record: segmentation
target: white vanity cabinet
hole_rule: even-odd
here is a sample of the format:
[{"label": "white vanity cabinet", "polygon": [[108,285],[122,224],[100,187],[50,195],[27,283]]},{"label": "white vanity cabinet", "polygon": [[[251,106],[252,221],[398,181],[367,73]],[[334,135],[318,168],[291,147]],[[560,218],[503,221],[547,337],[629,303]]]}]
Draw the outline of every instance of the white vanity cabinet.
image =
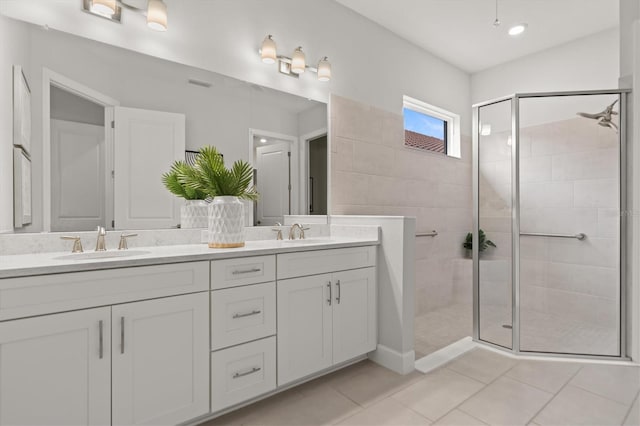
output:
[{"label": "white vanity cabinet", "polygon": [[111,308],[107,307],[5,322],[0,323],[0,425],[111,425],[111,343]]},{"label": "white vanity cabinet", "polygon": [[112,306],[112,404],[113,408],[112,421],[114,425],[175,425],[209,412],[209,332],[208,328],[209,314],[209,300],[207,292]]},{"label": "white vanity cabinet", "polygon": [[289,276],[294,268],[299,272],[313,273],[339,267],[350,270],[285,279],[277,281],[278,375],[278,386],[284,385],[375,350],[377,342],[377,295],[375,267],[375,247],[360,247],[354,248],[278,255],[278,274]]},{"label": "white vanity cabinet", "polygon": [[[6,315],[27,313],[41,316],[11,318],[0,323],[0,425],[44,424],[77,425],[137,425],[141,424],[172,425],[209,413],[209,262],[189,263],[5,279],[0,281],[0,295],[8,295]],[[77,294],[66,292],[56,295],[55,288],[79,287]],[[62,313],[50,313],[65,308],[81,309]],[[11,291],[33,297],[14,298]]]}]

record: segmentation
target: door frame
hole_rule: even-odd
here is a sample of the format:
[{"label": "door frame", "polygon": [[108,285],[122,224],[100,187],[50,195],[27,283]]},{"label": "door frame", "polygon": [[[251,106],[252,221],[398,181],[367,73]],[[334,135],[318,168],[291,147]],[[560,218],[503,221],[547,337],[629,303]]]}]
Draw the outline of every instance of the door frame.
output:
[{"label": "door frame", "polygon": [[327,214],[329,214],[330,204],[329,192],[330,186],[330,177],[331,173],[329,157],[330,157],[330,151],[329,136],[327,127],[324,127],[305,134],[300,136],[301,145],[300,154],[300,187],[304,188],[304,192],[301,192],[300,203],[300,214],[309,215],[309,193],[308,189],[309,175],[309,159],[308,155],[309,149],[309,142],[323,136],[327,136]]},{"label": "door frame", "polygon": [[45,67],[43,69],[42,90],[42,142],[43,146],[42,153],[42,191],[43,213],[42,232],[51,232],[51,125],[50,90],[52,85],[82,98],[101,105],[105,108],[105,155],[106,161],[105,174],[105,182],[107,182],[105,194],[107,199],[105,206],[106,212],[105,216],[107,228],[112,230],[111,223],[114,218],[113,199],[113,182],[111,178],[111,172],[113,168],[113,155],[114,133],[112,127],[108,124],[113,121],[114,113],[113,107],[121,105],[119,101]]},{"label": "door frame", "polygon": [[[254,137],[259,136],[263,136],[280,140],[284,142],[289,142],[291,146],[291,171],[290,182],[292,186],[291,197],[291,215],[299,214],[299,209],[300,199],[305,197],[306,189],[299,185],[300,179],[300,174],[301,162],[299,161],[300,155],[299,137],[270,131],[249,128],[249,150],[248,161],[251,167],[255,169],[256,163],[256,159],[254,155]],[[248,223],[253,224],[255,219],[253,216]],[[255,214],[251,209],[251,215]]]}]

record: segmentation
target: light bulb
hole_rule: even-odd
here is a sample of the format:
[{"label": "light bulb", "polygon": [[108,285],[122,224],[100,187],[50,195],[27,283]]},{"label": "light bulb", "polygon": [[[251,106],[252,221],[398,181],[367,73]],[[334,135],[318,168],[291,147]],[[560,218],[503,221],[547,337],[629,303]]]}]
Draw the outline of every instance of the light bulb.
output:
[{"label": "light bulb", "polygon": [[115,14],[116,10],[116,0],[91,0],[90,10],[91,12],[97,14],[104,16],[110,17]]},{"label": "light bulb", "polygon": [[527,24],[526,23],[522,23],[513,26],[508,30],[508,34],[511,36],[517,36],[523,33],[527,28]]},{"label": "light bulb", "polygon": [[321,81],[329,81],[331,78],[331,65],[327,57],[325,57],[319,61],[317,68],[318,80]]},{"label": "light bulb", "polygon": [[277,56],[276,44],[271,35],[268,35],[262,42],[261,52],[261,56],[262,62],[268,64],[272,64],[276,62]]},{"label": "light bulb", "polygon": [[165,3],[161,0],[148,0],[147,21],[148,27],[156,31],[167,31],[167,7]]},{"label": "light bulb", "polygon": [[303,51],[302,52],[302,47],[299,47],[294,50],[292,57],[291,66],[291,72],[298,74],[304,73],[306,65],[305,55]]}]

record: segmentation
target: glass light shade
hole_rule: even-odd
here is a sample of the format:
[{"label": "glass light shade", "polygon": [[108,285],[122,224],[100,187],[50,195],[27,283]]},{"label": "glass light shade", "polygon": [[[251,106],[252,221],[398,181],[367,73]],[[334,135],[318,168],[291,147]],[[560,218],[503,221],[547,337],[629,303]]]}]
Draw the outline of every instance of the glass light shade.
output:
[{"label": "glass light shade", "polygon": [[261,52],[261,56],[262,62],[268,64],[272,64],[276,62],[277,56],[276,44],[271,35],[268,35],[262,42]]},{"label": "glass light shade", "polygon": [[167,7],[165,3],[161,0],[148,0],[147,20],[147,24],[149,28],[158,31],[167,31]]},{"label": "glass light shade", "polygon": [[490,124],[482,124],[480,128],[481,130],[480,132],[481,136],[487,136],[491,135],[491,133],[492,129]]},{"label": "glass light shade", "polygon": [[331,65],[327,57],[325,57],[319,61],[317,68],[318,80],[321,81],[329,81],[331,78]]},{"label": "glass light shade", "polygon": [[291,64],[291,72],[298,74],[304,73],[306,65],[305,55],[300,46],[294,50],[292,57]]},{"label": "glass light shade", "polygon": [[91,0],[90,11],[94,13],[105,16],[111,16],[115,14],[116,10],[116,0]]}]

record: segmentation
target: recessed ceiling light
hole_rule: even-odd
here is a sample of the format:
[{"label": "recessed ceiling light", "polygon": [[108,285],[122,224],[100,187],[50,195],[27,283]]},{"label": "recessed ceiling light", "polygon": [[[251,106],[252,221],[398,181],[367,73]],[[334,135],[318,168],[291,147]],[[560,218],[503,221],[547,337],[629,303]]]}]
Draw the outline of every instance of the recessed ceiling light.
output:
[{"label": "recessed ceiling light", "polygon": [[267,141],[267,139],[263,138],[261,138],[260,141],[262,143],[266,143]]},{"label": "recessed ceiling light", "polygon": [[527,24],[525,23],[520,23],[522,24],[517,24],[508,29],[508,34],[512,36],[517,36],[523,33],[527,28]]}]

